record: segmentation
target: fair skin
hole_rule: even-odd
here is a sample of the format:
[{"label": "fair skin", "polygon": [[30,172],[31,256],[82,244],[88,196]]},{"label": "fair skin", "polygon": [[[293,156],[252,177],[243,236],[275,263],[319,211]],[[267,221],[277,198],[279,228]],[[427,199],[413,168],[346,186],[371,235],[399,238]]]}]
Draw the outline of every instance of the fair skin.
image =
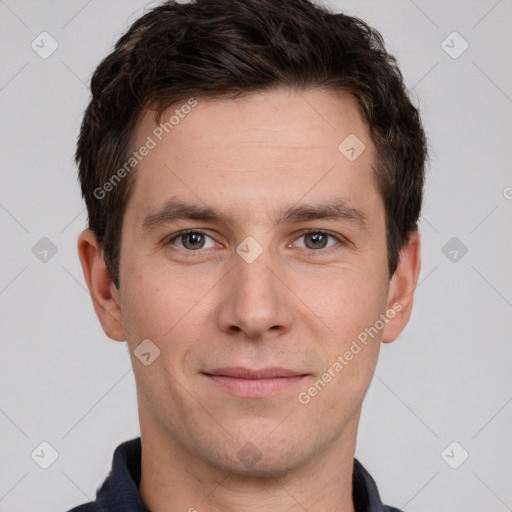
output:
[{"label": "fair skin", "polygon": [[[319,90],[300,93],[282,89],[231,100],[198,100],[198,105],[140,162],[133,191],[123,219],[119,291],[112,284],[93,233],[86,229],[78,239],[79,255],[96,312],[107,336],[128,343],[136,380],[142,444],[141,496],[151,512],[284,511],[294,510],[355,512],[352,496],[352,469],[362,402],[371,381],[381,343],[393,342],[408,322],[420,268],[420,238],[416,232],[401,252],[398,270],[388,279],[384,208],[372,177],[376,154],[366,126],[351,98]],[[207,373],[226,366],[257,370],[275,366],[292,370],[301,377],[287,379],[287,387],[255,397],[225,387]],[[350,348],[352,341],[398,302],[401,310],[306,404],[299,402],[298,394],[308,389]],[[228,218],[211,220],[168,219],[143,232],[143,221],[170,200],[217,209]],[[365,215],[366,225],[349,218],[289,218],[277,223],[277,214],[289,208],[339,201]],[[133,353],[144,339],[150,339],[160,350],[160,356],[146,367]],[[143,145],[155,127],[152,113],[147,113],[137,125],[133,141],[134,149]],[[352,162],[337,148],[353,132],[367,148]],[[250,264],[235,250],[248,236],[256,240],[263,252]],[[187,228],[201,232],[170,241],[171,236]],[[243,447],[258,456],[250,463],[239,452]],[[316,234],[304,235],[304,229],[316,230]]]}]

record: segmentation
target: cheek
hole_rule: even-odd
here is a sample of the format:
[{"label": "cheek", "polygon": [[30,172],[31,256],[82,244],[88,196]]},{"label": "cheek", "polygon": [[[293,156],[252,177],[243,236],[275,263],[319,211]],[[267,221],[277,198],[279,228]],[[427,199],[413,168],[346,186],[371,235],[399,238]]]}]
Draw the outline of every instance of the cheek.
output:
[{"label": "cheek", "polygon": [[325,419],[333,429],[337,428],[339,419],[343,418],[347,421],[358,409],[368,389],[377,362],[381,340],[381,331],[372,329],[381,314],[382,299],[367,289],[358,287],[350,288],[347,283],[339,282],[346,287],[327,288],[320,302],[323,309],[322,321],[329,327],[326,335],[316,339],[316,349],[322,356],[324,366],[308,383],[308,387],[302,389],[303,395],[298,397],[301,404],[308,403],[316,414],[324,416],[326,410],[330,411],[331,419]]},{"label": "cheek", "polygon": [[125,285],[121,307],[124,321],[130,330],[130,334],[162,340],[180,323],[181,319],[186,319],[187,312],[191,310],[201,295],[201,290],[188,281],[161,271],[161,269],[148,265],[138,265],[143,271],[132,268],[124,280]]},{"label": "cheek", "polygon": [[192,280],[175,275],[171,276],[162,272],[149,270],[143,274],[134,272],[132,279],[127,281],[122,308],[123,322],[127,329],[127,339],[132,353],[143,340],[150,339],[159,349],[159,367],[162,366],[173,375],[182,376],[188,366],[186,360],[197,348],[197,340],[201,338],[201,331],[204,327],[205,317],[208,313],[205,309],[208,305],[206,297],[201,300],[213,286],[204,280]]},{"label": "cheek", "polygon": [[369,326],[373,325],[387,302],[387,290],[385,280],[362,269],[351,268],[316,276],[301,282],[299,296],[304,298],[304,302],[321,320],[338,342],[347,341]]},{"label": "cheek", "polygon": [[321,320],[325,328],[325,335],[317,337],[316,342],[318,352],[323,354],[324,367],[316,378],[321,380],[307,394],[312,397],[318,394],[319,400],[315,399],[316,407],[327,407],[340,414],[350,411],[354,412],[365,394],[371,381],[372,373],[376,365],[381,341],[382,329],[375,329],[375,325],[385,308],[386,302],[386,280],[363,270],[351,269],[351,271],[341,272],[328,278],[318,279],[318,287],[314,288],[308,283],[303,285],[302,296],[309,298],[307,304]]}]

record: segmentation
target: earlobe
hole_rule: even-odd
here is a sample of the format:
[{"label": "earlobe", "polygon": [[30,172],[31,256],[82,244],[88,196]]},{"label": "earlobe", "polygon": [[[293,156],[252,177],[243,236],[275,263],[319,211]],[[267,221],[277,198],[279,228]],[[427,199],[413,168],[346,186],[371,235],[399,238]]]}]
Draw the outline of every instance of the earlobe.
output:
[{"label": "earlobe", "polygon": [[421,245],[420,236],[418,231],[413,231],[410,235],[408,243],[400,252],[400,257],[398,266],[391,280],[389,288],[387,309],[389,321],[384,328],[382,336],[382,342],[387,343],[394,341],[405,327],[410,317],[412,309],[414,294],[416,288],[421,266]]},{"label": "earlobe", "polygon": [[122,318],[119,298],[119,294],[112,281],[110,275],[106,266],[96,237],[93,231],[89,230],[85,230],[79,235],[77,245],[79,256],[85,279],[92,299],[94,308],[103,329],[107,336],[116,341],[125,341],[126,339],[122,323]]}]

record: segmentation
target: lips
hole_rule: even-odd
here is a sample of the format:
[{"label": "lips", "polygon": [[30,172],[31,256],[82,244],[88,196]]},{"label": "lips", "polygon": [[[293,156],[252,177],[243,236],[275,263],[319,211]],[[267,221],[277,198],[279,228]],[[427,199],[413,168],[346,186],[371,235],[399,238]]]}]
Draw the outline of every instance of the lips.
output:
[{"label": "lips", "polygon": [[306,374],[283,368],[277,367],[271,367],[255,370],[239,367],[226,367],[204,372],[205,376],[225,391],[231,394],[244,398],[260,398],[269,397],[278,394],[295,385],[306,377]]},{"label": "lips", "polygon": [[227,367],[205,372],[207,375],[216,376],[223,376],[242,379],[263,379],[293,377],[305,375],[305,374],[282,368],[276,367],[270,367],[258,370],[253,370],[240,367]]}]

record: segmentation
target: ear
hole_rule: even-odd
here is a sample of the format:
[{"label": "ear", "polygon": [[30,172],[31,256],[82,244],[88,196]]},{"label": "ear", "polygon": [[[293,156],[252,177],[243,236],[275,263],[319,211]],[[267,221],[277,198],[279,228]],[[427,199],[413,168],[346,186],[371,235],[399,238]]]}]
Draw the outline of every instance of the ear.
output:
[{"label": "ear", "polygon": [[102,255],[96,236],[92,230],[85,230],[78,236],[78,252],[86,283],[89,289],[95,311],[104,331],[109,338],[118,341],[125,341],[126,339],[122,323],[119,293],[112,281]]},{"label": "ear", "polygon": [[[387,343],[394,341],[405,327],[410,317],[412,309],[414,294],[416,288],[421,266],[421,245],[420,236],[418,231],[414,231],[410,235],[407,245],[400,251],[399,262],[396,270],[391,279],[389,288],[387,310],[387,315],[390,320],[385,325],[382,336],[382,342]],[[394,316],[390,315],[394,312]]]}]

